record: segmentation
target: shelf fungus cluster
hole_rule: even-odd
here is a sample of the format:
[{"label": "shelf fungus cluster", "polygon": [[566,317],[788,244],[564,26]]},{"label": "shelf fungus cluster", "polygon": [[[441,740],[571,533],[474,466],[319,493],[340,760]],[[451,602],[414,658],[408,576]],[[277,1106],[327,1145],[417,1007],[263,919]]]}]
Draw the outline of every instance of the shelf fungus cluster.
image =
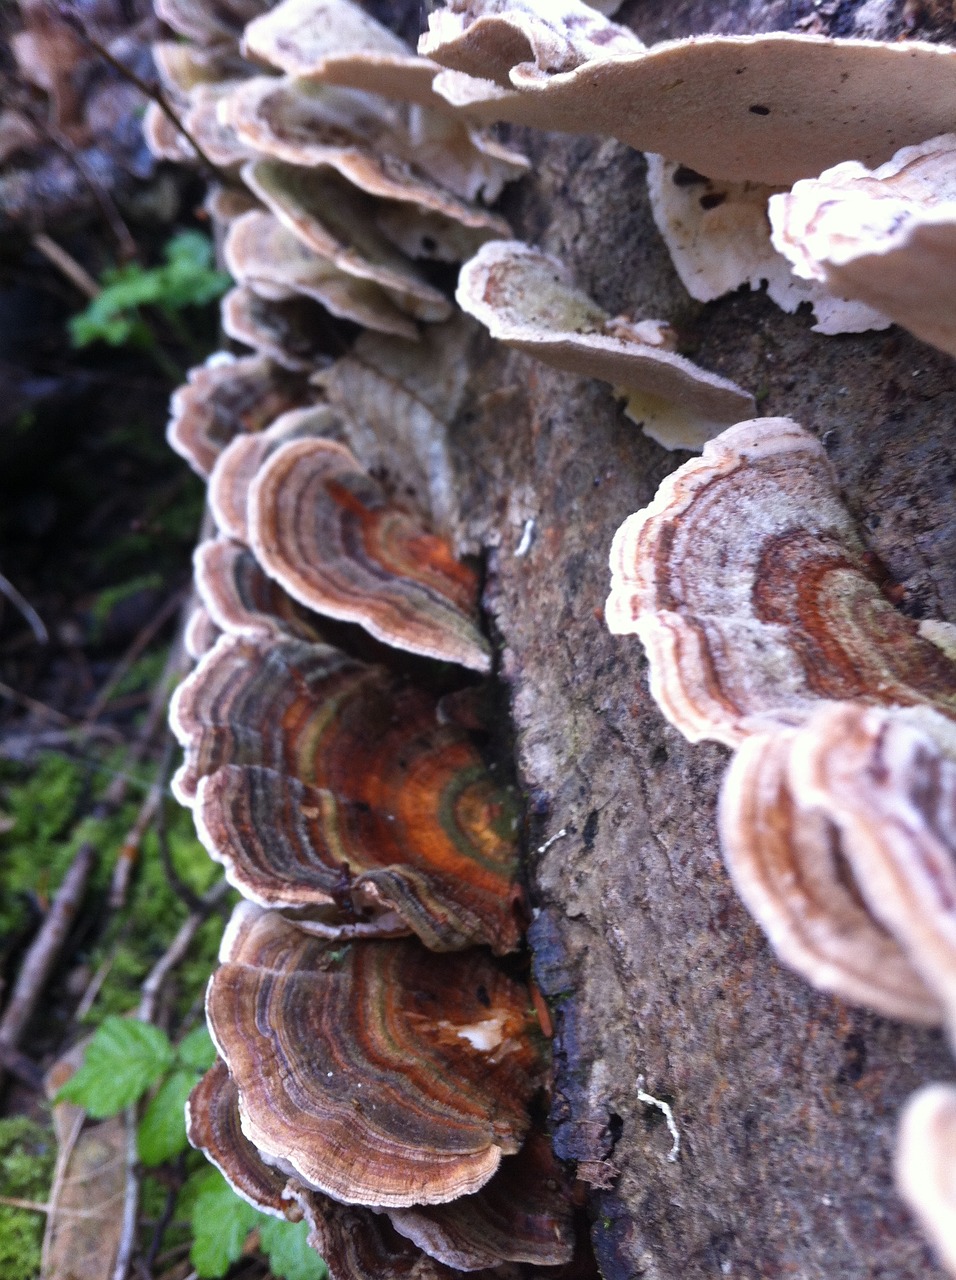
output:
[{"label": "shelf fungus cluster", "polygon": [[[916,623],[897,610],[881,567],[866,550],[841,502],[824,450],[816,438],[787,418],[742,421],[706,444],[703,454],[666,478],[651,505],[627,519],[614,538],[611,555],[612,585],[606,612],[612,633],[640,635],[649,658],[651,691],[667,718],[691,741],[716,740],[735,750],[720,797],[719,828],[724,859],[736,888],[781,959],[816,987],[889,1016],[924,1025],[944,1025],[956,1048],[956,666],[952,627]],[[951,1266],[955,1254],[953,1186],[956,1176],[951,1136],[929,1154],[943,1115],[917,1101],[904,1125],[897,1180]],[[914,1190],[934,1178],[931,1194]]]},{"label": "shelf fungus cluster", "polygon": [[952,103],[956,87],[956,49],[917,41],[889,43],[778,32],[758,35],[696,36],[647,47],[628,29],[597,14],[581,0],[512,0],[454,0],[431,15],[419,49],[447,69],[434,79],[433,89],[478,119],[510,121],[546,129],[609,135],[648,153],[648,182],[653,214],[683,283],[693,297],[706,302],[743,285],[756,289],[765,281],[771,298],[786,311],[811,303],[818,333],[857,332],[898,322],[926,341],[953,354],[952,287],[956,249],[952,229]]},{"label": "shelf fungus cluster", "polygon": [[[196,607],[185,640],[198,664],[174,695],[170,721],[186,757],[172,784],[206,847],[240,895],[207,995],[207,1016],[220,1058],[189,1099],[188,1132],[239,1193],[266,1212],[306,1221],[334,1280],[416,1277],[572,1275],[575,1235],[570,1186],[537,1119],[548,1080],[546,1044],[517,958],[526,916],[517,867],[517,813],[510,793],[492,778],[459,699],[433,691],[449,684],[448,670],[413,682],[400,652],[485,674],[491,653],[478,621],[478,576],[449,540],[456,505],[444,429],[462,396],[461,321],[420,260],[458,261],[510,229],[483,204],[527,163],[431,92],[435,68],[347,0],[288,0],[275,7],[253,0],[157,0],[158,13],[186,42],[161,42],[156,63],[185,131],[151,108],[146,131],[159,154],[217,164],[224,180],[206,202],[236,286],[223,302],[223,328],[252,355],[215,354],[173,397],[169,441],[207,481],[213,534],[195,552]],[[331,315],[368,329],[335,361],[327,351]]]}]

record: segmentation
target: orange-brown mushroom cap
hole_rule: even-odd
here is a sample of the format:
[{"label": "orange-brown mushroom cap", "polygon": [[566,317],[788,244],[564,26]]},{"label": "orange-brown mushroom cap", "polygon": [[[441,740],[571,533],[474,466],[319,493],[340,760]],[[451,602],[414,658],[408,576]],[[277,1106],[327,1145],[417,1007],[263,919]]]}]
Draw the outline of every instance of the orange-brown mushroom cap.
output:
[{"label": "orange-brown mushroom cap", "polygon": [[455,724],[439,724],[435,698],[398,682],[382,669],[344,663],[325,647],[265,635],[241,642],[221,641],[176,695],[173,724],[187,748],[187,762],[176,778],[176,791],[188,799],[195,793],[195,817],[201,839],[211,855],[226,866],[228,878],[245,896],[265,905],[303,912],[302,927],[332,935],[416,933],[432,949],[445,951],[482,943],[503,954],[519,943],[515,812],[509,796],[493,781],[466,732]]},{"label": "orange-brown mushroom cap", "polygon": [[274,453],[256,475],[249,494],[250,541],[259,562],[291,595],[318,613],[345,621],[357,622],[377,638],[396,647],[484,671],[490,669],[490,648],[475,624],[478,586],[474,570],[456,560],[447,541],[430,533],[386,497],[382,487],[361,466],[345,446],[330,440],[299,440],[284,445]]},{"label": "orange-brown mushroom cap", "polygon": [[433,955],[412,939],[356,943],[338,949],[303,933],[277,914],[241,904],[223,941],[222,963],[210,983],[206,1009],[212,1034],[239,1089],[243,1131],[267,1157],[286,1161],[306,1183],[344,1202],[392,1206],[446,1202],[485,1185],[503,1156],[518,1150],[528,1126],[528,1104],[542,1077],[526,989],[504,976],[482,950],[449,954],[437,965]]},{"label": "orange-brown mushroom cap", "polygon": [[649,655],[651,692],[668,719],[690,740],[712,739],[736,747],[750,732],[800,723],[822,699],[850,699],[879,704],[927,704],[956,717],[956,665],[883,595],[876,572],[839,497],[826,454],[815,438],[790,419],[768,418],[739,423],[706,444],[703,453],[665,479],[650,506],[628,518],[614,536],[611,552],[612,586],[606,609],[608,625],[614,634],[639,634]]}]

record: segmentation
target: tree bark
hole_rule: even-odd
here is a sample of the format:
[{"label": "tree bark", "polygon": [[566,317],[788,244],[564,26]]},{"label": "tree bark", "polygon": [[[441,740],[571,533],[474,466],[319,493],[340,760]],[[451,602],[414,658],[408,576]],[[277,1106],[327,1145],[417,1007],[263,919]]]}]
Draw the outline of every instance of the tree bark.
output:
[{"label": "tree bark", "polygon": [[[714,822],[716,794],[729,754],[718,746],[690,746],[666,723],[649,695],[640,641],[609,636],[601,615],[608,587],[607,555],[613,531],[687,455],[664,452],[624,417],[609,387],[551,370],[475,335],[468,406],[453,426],[469,546],[491,548],[485,604],[501,645],[501,674],[509,686],[520,782],[529,798],[535,972],[555,1014],[555,1090],[552,1117],[557,1147],[593,1184],[593,1240],[605,1279],[693,1280],[705,1276],[914,1279],[941,1275],[892,1185],[891,1165],[898,1109],[923,1082],[954,1076],[942,1035],[905,1027],[820,995],[780,965],[733,892],[720,858]],[[522,134],[535,170],[505,201],[516,234],[557,254],[606,310],[671,320],[699,362],[757,392],[762,414],[792,416],[822,437],[865,539],[903,589],[907,613],[956,621],[956,526],[953,516],[954,361],[898,330],[832,338],[814,334],[809,314],[784,315],[762,294],[744,291],[704,306],[686,297],[650,216],[641,155],[611,140]],[[905,27],[902,3],[735,3],[731,0],[636,0],[619,14],[648,42],[694,33],[798,28],[896,38]],[[682,1142],[676,1162],[663,1111],[638,1099],[639,1076],[647,1093],[671,1105]],[[530,549],[518,555],[528,520],[534,520]]]}]

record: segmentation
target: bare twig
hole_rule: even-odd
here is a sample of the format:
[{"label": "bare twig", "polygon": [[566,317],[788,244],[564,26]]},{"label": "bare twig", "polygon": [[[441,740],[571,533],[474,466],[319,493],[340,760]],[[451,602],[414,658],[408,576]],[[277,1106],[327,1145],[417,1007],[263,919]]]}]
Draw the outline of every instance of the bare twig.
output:
[{"label": "bare twig", "polygon": [[172,615],[181,608],[186,598],[188,588],[182,588],[169,597],[162,607],[138,634],[123,656],[116,665],[110,677],[101,689],[86,713],[84,723],[88,724],[98,719],[108,704],[112,694],[135,662],[141,655]]},{"label": "bare twig", "polygon": [[81,22],[78,15],[70,10],[68,5],[62,3],[55,6],[58,14],[80,38],[83,42],[119,74],[159,107],[178,131],[183,135],[193,148],[202,164],[208,168],[218,181],[229,182],[229,175],[210,158],[191,132],[186,128],[168,100],[163,90],[157,85],[151,85],[113,56],[109,50],[91,35]]},{"label": "bare twig", "polygon": [[32,1058],[11,1046],[0,1043],[0,1070],[5,1070],[15,1077],[28,1087],[37,1092],[43,1092],[43,1074]]},{"label": "bare twig", "polygon": [[0,591],[23,616],[30,627],[38,643],[45,645],[49,643],[49,633],[40,616],[29,602],[4,575],[0,573]]},{"label": "bare twig", "polygon": [[66,715],[42,702],[16,690],[0,681],[0,696],[14,702],[63,726],[69,728],[75,727],[73,721]]},{"label": "bare twig", "polygon": [[[25,955],[6,1009],[0,1022],[0,1043],[16,1048],[36,1007],[53,967],[61,952],[80,906],[96,860],[96,849],[86,842],[78,851],[57,892],[39,932]],[[0,1087],[4,1079],[0,1073]]]},{"label": "bare twig", "polygon": [[32,238],[33,245],[42,254],[81,292],[91,300],[97,297],[102,291],[100,286],[79,262],[49,236],[44,233],[37,233]]},{"label": "bare twig", "polygon": [[172,971],[182,962],[199,928],[220,903],[229,889],[225,880],[220,880],[200,900],[200,909],[190,913],[183,923],[164,954],[153,967],[141,987],[141,996],[137,1014],[140,1020],[150,1022],[154,1020],[162,987]]},{"label": "bare twig", "polygon": [[124,1119],[126,1132],[125,1159],[126,1176],[121,1235],[111,1280],[126,1280],[136,1240],[140,1185],[138,1167],[137,1124],[137,1110],[135,1104],[125,1108]]}]

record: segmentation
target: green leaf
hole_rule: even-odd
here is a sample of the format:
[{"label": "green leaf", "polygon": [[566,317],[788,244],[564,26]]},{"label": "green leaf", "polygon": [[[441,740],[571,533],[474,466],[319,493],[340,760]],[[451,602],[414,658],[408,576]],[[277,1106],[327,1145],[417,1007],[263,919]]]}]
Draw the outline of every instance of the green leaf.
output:
[{"label": "green leaf", "polygon": [[260,1214],[232,1190],[217,1169],[207,1168],[187,1180],[180,1198],[180,1207],[190,1206],[190,1219],[194,1238],[189,1257],[199,1276],[213,1280],[224,1275],[232,1263],[238,1259],[248,1234],[258,1224]]},{"label": "green leaf", "polygon": [[197,1027],[182,1040],[177,1049],[177,1056],[181,1065],[203,1073],[213,1066],[216,1058],[216,1049],[206,1026],[202,1025]]},{"label": "green leaf", "polygon": [[137,1100],[170,1069],[173,1063],[173,1049],[166,1034],[158,1028],[140,1021],[112,1015],[104,1020],[87,1048],[82,1066],[58,1093],[56,1100],[70,1101],[85,1108],[92,1116],[99,1118],[116,1113]]},{"label": "green leaf", "polygon": [[188,1147],[184,1112],[186,1101],[197,1080],[196,1072],[192,1070],[176,1070],[166,1079],[147,1107],[137,1133],[138,1152],[141,1160],[146,1166],[156,1166],[170,1159]]},{"label": "green leaf", "polygon": [[268,1257],[271,1272],[282,1280],[325,1280],[328,1274],[325,1263],[307,1242],[309,1228],[307,1222],[291,1223],[286,1220],[262,1215],[259,1225],[261,1248]]}]

